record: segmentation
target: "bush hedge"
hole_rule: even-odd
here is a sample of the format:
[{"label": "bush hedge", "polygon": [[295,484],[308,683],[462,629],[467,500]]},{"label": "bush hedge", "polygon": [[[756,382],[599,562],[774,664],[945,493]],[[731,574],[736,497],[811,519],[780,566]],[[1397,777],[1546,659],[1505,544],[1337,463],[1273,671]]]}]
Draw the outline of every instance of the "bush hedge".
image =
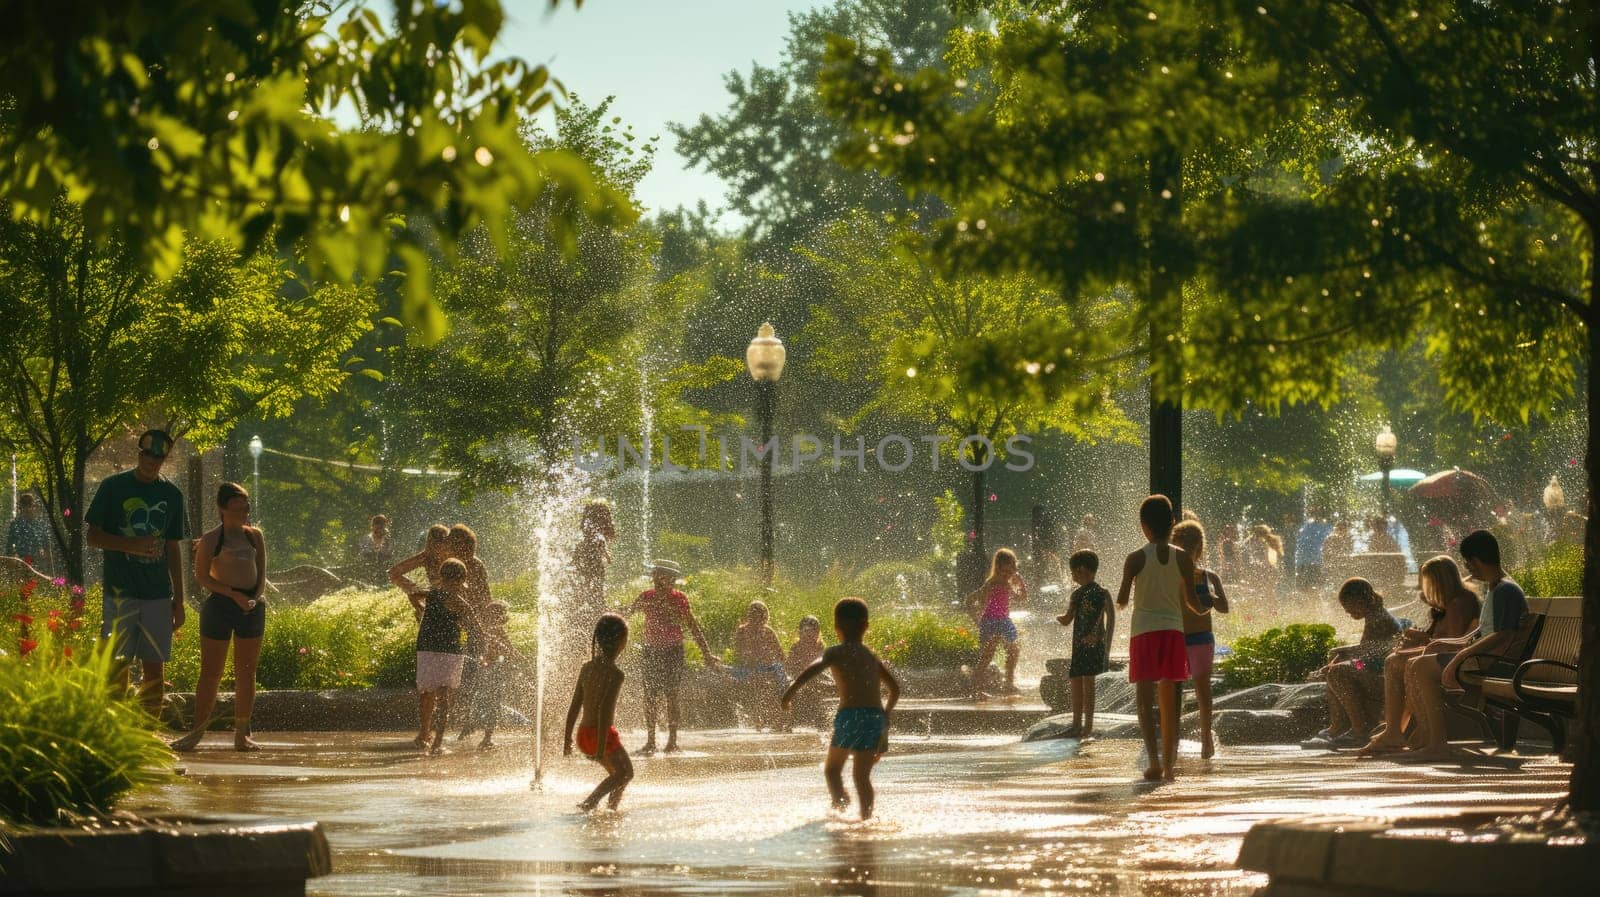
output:
[{"label": "bush hedge", "polygon": [[18,644],[0,646],[0,821],[16,824],[57,825],[107,813],[121,797],[140,787],[167,779],[173,755],[154,730],[154,720],[112,683],[113,662],[106,650],[90,649],[87,654],[74,650],[73,638],[58,639],[49,629],[29,631],[25,653]]},{"label": "bush hedge", "polygon": [[1222,675],[1224,688],[1231,689],[1248,687],[1270,683],[1291,683],[1304,681],[1310,673],[1326,664],[1329,652],[1335,643],[1335,628],[1327,624],[1297,624],[1267,629],[1258,635],[1239,636],[1232,644],[1232,653],[1218,662],[1217,667]]}]

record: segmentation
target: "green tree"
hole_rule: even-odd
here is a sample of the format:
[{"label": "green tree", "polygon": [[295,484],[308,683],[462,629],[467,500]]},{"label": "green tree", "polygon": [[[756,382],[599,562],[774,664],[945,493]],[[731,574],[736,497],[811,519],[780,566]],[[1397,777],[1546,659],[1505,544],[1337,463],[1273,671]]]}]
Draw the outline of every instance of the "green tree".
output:
[{"label": "green tree", "polygon": [[[468,236],[458,257],[439,266],[439,302],[456,323],[452,334],[434,346],[407,346],[394,362],[395,392],[390,408],[401,438],[426,447],[435,465],[462,471],[473,485],[499,487],[536,477],[571,450],[572,440],[622,433],[639,420],[641,389],[670,416],[683,389],[727,379],[730,365],[680,366],[661,359],[651,372],[646,368],[653,332],[669,325],[696,296],[689,279],[656,281],[652,260],[659,242],[651,228],[585,220],[573,228],[574,244],[567,250],[548,241],[549,220],[566,213],[556,199],[545,199],[519,210],[500,249],[485,230]],[[557,113],[554,134],[529,130],[524,137],[533,153],[556,148],[587,161],[610,191],[629,197],[650,166],[654,148],[639,142],[609,111],[610,100],[590,107],[577,100]]]},{"label": "green tree", "polygon": [[133,245],[88,233],[77,205],[58,201],[45,225],[0,214],[0,315],[10,324],[0,335],[0,441],[36,465],[52,527],[69,579],[83,582],[85,471],[92,454],[105,442],[141,420],[164,419],[202,444],[215,441],[240,414],[271,416],[286,413],[298,397],[331,393],[348,375],[343,354],[368,326],[373,307],[370,290],[339,285],[310,292],[284,263],[267,250],[244,258],[228,246],[194,241],[185,247],[182,266],[174,276],[162,279],[149,274]]},{"label": "green tree", "polygon": [[[1273,218],[1287,227],[1258,275],[1311,278],[1335,290],[1358,279],[1378,282],[1369,313],[1398,330],[1429,322],[1428,354],[1437,360],[1446,397],[1457,407],[1503,422],[1524,421],[1581,390],[1587,404],[1587,489],[1592,510],[1600,482],[1600,229],[1600,87],[1595,74],[1600,61],[1600,5],[1543,0],[1511,5],[1437,1],[1417,3],[1368,2],[1320,5],[1218,2],[1212,12],[1240,22],[1248,52],[1275,65],[1286,85],[1348,122],[1352,135],[1348,163],[1321,189],[1298,198]],[[1576,811],[1600,811],[1600,596],[1600,519],[1590,515],[1585,537],[1583,639],[1579,679],[1579,717],[1569,806]]]},{"label": "green tree", "polygon": [[[282,247],[301,244],[315,274],[348,281],[358,272],[375,279],[396,255],[409,273],[405,318],[430,337],[443,330],[427,284],[427,259],[416,231],[389,224],[402,215],[447,244],[482,225],[497,243],[506,239],[510,210],[545,200],[564,212],[546,221],[558,239],[580,215],[626,215],[630,209],[593,182],[582,163],[562,150],[535,151],[518,139],[520,117],[551,102],[561,89],[544,67],[492,55],[505,21],[498,1],[395,3],[391,25],[364,3],[335,0],[216,2],[205,0],[68,0],[50,4],[5,4],[6,32],[0,40],[0,83],[7,85],[0,113],[0,193],[13,203],[13,214],[42,224],[62,190],[82,205],[85,230],[97,239],[117,239],[159,275],[175,273],[188,235],[253,250],[268,238]],[[333,124],[335,112],[356,120],[349,128]]]},{"label": "green tree", "polygon": [[[1078,381],[1080,388],[1046,397],[1039,388],[1015,390],[963,383],[960,370],[990,346],[1024,340],[1031,329],[1099,328],[1101,319],[1121,314],[1113,300],[1092,308],[1067,306],[1056,294],[1023,274],[946,276],[927,264],[920,236],[910,227],[862,213],[821,230],[803,251],[832,281],[831,302],[813,306],[804,337],[813,350],[813,362],[828,376],[865,397],[850,417],[852,426],[867,418],[921,424],[948,440],[939,451],[971,472],[973,546],[983,554],[988,467],[1007,458],[1006,444],[1014,436],[1052,430],[1084,440],[1133,435],[1131,426],[1108,397],[1122,366],[1092,354],[1073,354],[1054,364],[1071,369],[1058,374]],[[984,439],[961,446],[970,436]]]}]

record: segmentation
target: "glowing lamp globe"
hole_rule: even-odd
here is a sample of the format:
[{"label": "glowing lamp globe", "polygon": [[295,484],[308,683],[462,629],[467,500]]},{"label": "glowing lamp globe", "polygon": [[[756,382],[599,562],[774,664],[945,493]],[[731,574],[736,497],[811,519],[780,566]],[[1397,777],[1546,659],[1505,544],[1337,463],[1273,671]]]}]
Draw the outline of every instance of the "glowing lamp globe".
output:
[{"label": "glowing lamp globe", "polygon": [[1552,475],[1549,483],[1543,491],[1543,504],[1546,510],[1553,513],[1563,510],[1565,506],[1565,499],[1564,490],[1559,481],[1558,476]]},{"label": "glowing lamp globe", "polygon": [[781,340],[776,337],[773,326],[768,322],[760,326],[757,336],[749,344],[746,355],[748,368],[753,378],[759,382],[776,382],[780,377],[786,357],[786,350]]},{"label": "glowing lamp globe", "polygon": [[1385,424],[1375,438],[1375,450],[1380,459],[1387,461],[1392,461],[1397,453],[1397,439],[1389,426]]}]

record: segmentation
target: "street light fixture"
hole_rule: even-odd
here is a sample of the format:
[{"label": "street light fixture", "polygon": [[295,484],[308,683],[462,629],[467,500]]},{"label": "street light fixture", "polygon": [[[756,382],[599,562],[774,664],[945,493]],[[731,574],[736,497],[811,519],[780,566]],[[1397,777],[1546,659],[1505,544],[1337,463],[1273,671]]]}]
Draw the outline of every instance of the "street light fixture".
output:
[{"label": "street light fixture", "polygon": [[256,524],[260,524],[260,512],[259,461],[264,449],[264,444],[259,435],[253,435],[248,444],[248,449],[253,461],[252,482],[252,504],[255,509]]},{"label": "street light fixture", "polygon": [[763,580],[770,585],[774,574],[773,553],[774,548],[772,470],[774,452],[772,420],[776,389],[786,358],[786,350],[769,321],[761,325],[756,336],[748,346],[746,355],[747,365],[757,389],[757,409],[763,449],[761,471],[761,561]]},{"label": "street light fixture", "polygon": [[1389,425],[1384,424],[1375,439],[1374,447],[1379,460],[1382,477],[1382,510],[1386,521],[1390,514],[1391,496],[1390,475],[1397,452],[1397,440]]},{"label": "street light fixture", "polygon": [[1542,498],[1545,509],[1553,518],[1565,511],[1565,497],[1564,490],[1560,483],[1557,475],[1552,475],[1549,484],[1544,488]]}]

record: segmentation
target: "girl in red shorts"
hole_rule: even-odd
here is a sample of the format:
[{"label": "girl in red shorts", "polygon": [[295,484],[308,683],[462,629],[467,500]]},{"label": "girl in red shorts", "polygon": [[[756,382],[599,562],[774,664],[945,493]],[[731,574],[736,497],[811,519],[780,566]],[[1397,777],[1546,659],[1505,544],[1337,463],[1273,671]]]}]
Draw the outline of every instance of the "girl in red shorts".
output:
[{"label": "girl in red shorts", "polygon": [[[1132,591],[1134,608],[1131,618],[1129,678],[1136,686],[1137,711],[1149,761],[1144,777],[1148,780],[1174,779],[1179,724],[1177,700],[1177,684],[1189,678],[1184,632],[1183,608],[1202,614],[1192,603],[1195,570],[1191,557],[1168,541],[1174,524],[1172,504],[1165,495],[1153,495],[1144,500],[1139,511],[1140,525],[1149,543],[1126,557],[1117,599],[1118,608],[1127,608]],[[1151,698],[1159,698],[1161,745],[1158,754]]]},{"label": "girl in red shorts", "polygon": [[566,721],[564,732],[564,755],[571,756],[575,724],[577,746],[584,756],[600,764],[609,774],[578,807],[585,812],[591,811],[609,794],[608,808],[614,810],[618,807],[624,790],[634,775],[630,758],[620,741],[614,722],[616,702],[625,675],[614,662],[628,640],[628,625],[622,617],[608,612],[597,621],[592,640],[592,656],[581,669]]}]

